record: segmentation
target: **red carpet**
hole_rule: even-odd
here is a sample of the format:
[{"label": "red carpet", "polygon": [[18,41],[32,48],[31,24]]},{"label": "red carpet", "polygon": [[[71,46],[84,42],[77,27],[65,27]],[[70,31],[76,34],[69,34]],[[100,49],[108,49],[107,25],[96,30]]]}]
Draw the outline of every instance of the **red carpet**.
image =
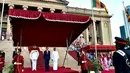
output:
[{"label": "red carpet", "polygon": [[64,68],[60,67],[60,69],[59,67],[57,71],[53,71],[51,67],[49,72],[45,72],[45,69],[43,68],[38,68],[37,71],[32,71],[31,68],[25,68],[23,73],[80,73],[77,71],[75,71],[68,68]]},{"label": "red carpet", "polygon": [[[36,49],[39,51],[39,57],[37,61],[37,67],[44,67],[44,62],[42,50],[41,52],[39,48]],[[29,53],[31,52],[32,48],[33,47],[28,47]],[[31,60],[30,59],[30,61],[31,61]]]},{"label": "red carpet", "polygon": [[111,70],[107,71],[102,71],[102,73],[115,73],[115,71],[114,70]]},{"label": "red carpet", "polygon": [[77,54],[77,52],[75,51],[68,51],[68,54],[73,57],[76,61],[78,61]]}]

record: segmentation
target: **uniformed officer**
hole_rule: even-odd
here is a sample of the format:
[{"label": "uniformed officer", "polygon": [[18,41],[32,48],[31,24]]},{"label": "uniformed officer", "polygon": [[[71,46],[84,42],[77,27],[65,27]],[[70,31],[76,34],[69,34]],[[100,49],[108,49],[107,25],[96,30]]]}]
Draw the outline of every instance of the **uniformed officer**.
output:
[{"label": "uniformed officer", "polygon": [[18,55],[14,56],[12,63],[14,64],[14,73],[22,73],[24,68],[24,59],[22,55],[21,54],[21,49],[18,49]]},{"label": "uniformed officer", "polygon": [[89,64],[89,60],[84,51],[81,49],[82,54],[81,57],[81,71],[82,69],[81,73],[88,73],[89,66],[88,62]]},{"label": "uniformed officer", "polygon": [[[126,49],[125,48],[126,44],[128,41],[124,39],[117,37],[115,37],[116,42],[115,40],[116,46],[117,51],[114,52],[113,57],[113,64],[115,68],[115,73],[130,73],[130,68],[128,62],[129,64],[130,56],[130,50]],[[126,60],[127,58],[127,62]]]}]

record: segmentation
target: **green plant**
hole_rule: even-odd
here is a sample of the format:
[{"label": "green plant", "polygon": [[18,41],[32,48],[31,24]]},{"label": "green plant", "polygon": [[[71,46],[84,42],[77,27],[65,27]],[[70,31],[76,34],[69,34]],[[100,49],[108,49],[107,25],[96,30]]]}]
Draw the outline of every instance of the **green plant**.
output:
[{"label": "green plant", "polygon": [[14,70],[14,64],[11,64],[11,65],[4,67],[4,71],[6,71],[8,73],[15,73],[13,72]]},{"label": "green plant", "polygon": [[97,60],[92,61],[91,59],[90,62],[92,65],[90,69],[88,70],[91,71],[95,71],[95,73],[99,73],[99,70],[104,68],[102,66]]}]

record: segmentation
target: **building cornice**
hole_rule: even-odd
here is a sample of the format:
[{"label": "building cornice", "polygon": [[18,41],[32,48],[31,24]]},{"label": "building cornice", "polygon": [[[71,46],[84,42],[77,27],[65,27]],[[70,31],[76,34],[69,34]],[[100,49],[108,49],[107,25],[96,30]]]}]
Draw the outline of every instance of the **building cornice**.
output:
[{"label": "building cornice", "polygon": [[[40,0],[36,2],[36,5],[35,3],[35,2],[34,2],[30,0],[26,1],[28,0],[21,0],[23,1],[18,0],[17,3],[15,0],[9,1],[11,0],[6,0],[5,3],[10,4],[22,5],[21,3],[25,3],[23,5],[31,6],[37,7],[41,7],[40,6],[44,8],[49,7],[47,8],[52,8],[57,9],[55,8],[60,9],[64,9],[62,11],[66,12],[64,13],[78,14],[83,15],[87,15],[92,16],[92,10],[91,9],[81,8],[75,7],[71,7],[64,5],[56,4],[54,3],[63,2],[61,0],[57,1],[59,0],[53,1],[45,0],[41,2],[40,1]],[[107,15],[104,9],[102,10],[94,10],[94,16],[97,17],[111,18],[113,16],[111,15]],[[55,5],[53,7],[50,5]]]},{"label": "building cornice", "polygon": [[[68,1],[64,0],[58,0],[54,1],[46,0],[29,0],[27,1],[36,2],[43,2],[50,3],[61,4],[66,6],[70,3]],[[26,1],[28,0],[24,0],[22,1]]]},{"label": "building cornice", "polygon": [[[75,14],[86,15],[92,16],[92,9],[81,8],[75,7],[71,7],[67,6],[67,13],[71,13]],[[97,17],[111,18],[112,16],[113,15],[109,15],[104,11],[106,10],[94,10],[94,16]]]}]

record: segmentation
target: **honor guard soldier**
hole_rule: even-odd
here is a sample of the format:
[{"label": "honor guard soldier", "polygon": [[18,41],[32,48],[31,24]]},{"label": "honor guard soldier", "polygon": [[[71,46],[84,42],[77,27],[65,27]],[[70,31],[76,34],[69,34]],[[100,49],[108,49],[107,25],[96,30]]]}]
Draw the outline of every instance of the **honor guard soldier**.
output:
[{"label": "honor guard soldier", "polygon": [[12,64],[13,62],[14,66],[14,73],[22,73],[24,66],[23,68],[24,64],[24,59],[22,55],[21,57],[21,49],[18,49],[18,55],[14,56]]},{"label": "honor guard soldier", "polygon": [[115,40],[116,46],[116,50],[118,50],[114,52],[113,57],[113,64],[115,68],[115,73],[130,73],[130,50],[125,48],[128,41],[128,40],[123,39],[118,37],[115,37],[116,42]]}]

